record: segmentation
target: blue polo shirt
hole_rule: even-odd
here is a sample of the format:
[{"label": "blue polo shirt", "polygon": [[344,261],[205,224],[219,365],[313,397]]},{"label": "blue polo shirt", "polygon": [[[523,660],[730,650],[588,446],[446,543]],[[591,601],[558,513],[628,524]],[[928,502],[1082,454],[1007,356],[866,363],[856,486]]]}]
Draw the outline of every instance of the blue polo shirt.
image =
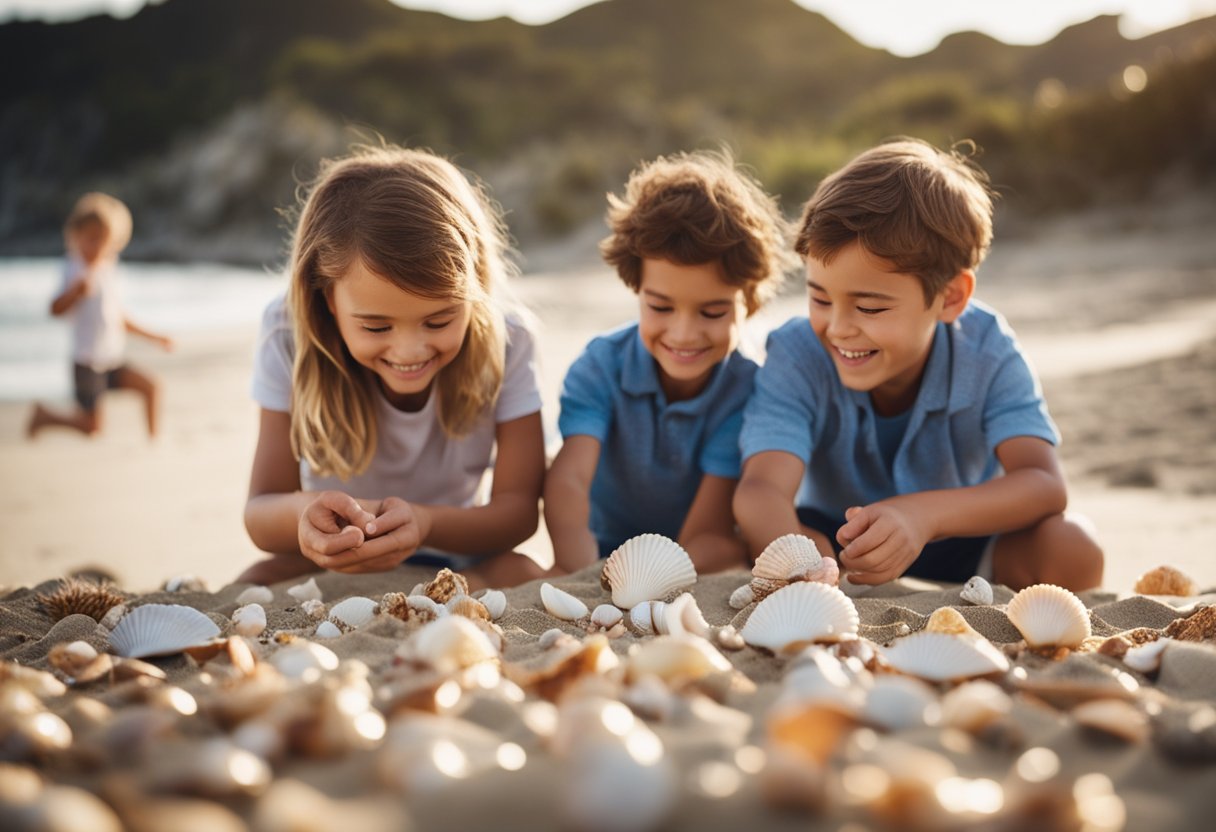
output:
[{"label": "blue polo shirt", "polygon": [[797,497],[797,506],[813,508],[843,522],[844,510],[901,494],[977,485],[1001,473],[994,449],[1007,439],[1030,435],[1058,445],[1059,433],[1049,415],[1039,383],[1003,316],[975,299],[953,325],[938,324],[918,395],[890,465],[884,459],[869,393],[850,390],[842,384],[832,360],[805,318],[792,319],[768,336],[766,362],[757,375],[755,393],[747,406],[740,440],[743,459],[765,451],[786,451],[808,466]]},{"label": "blue polo shirt", "polygon": [[563,382],[558,426],[564,439],[574,435],[589,435],[601,442],[601,452],[592,484],[590,525],[604,557],[629,538],[646,532],[677,538],[704,474],[738,479],[741,467],[738,441],[743,409],[749,397],[758,365],[735,351],[716,367],[705,389],[693,399],[668,403],[660,385],[657,363],[643,345],[636,322],[593,339],[570,368]]}]

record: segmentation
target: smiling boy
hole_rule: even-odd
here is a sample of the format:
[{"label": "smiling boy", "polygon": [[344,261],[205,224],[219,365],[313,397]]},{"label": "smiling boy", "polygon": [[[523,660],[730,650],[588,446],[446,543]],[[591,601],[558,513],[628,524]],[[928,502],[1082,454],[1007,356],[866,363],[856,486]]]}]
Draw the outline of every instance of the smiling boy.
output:
[{"label": "smiling boy", "polygon": [[639,321],[593,339],[569,370],[563,386],[559,427],[565,441],[546,478],[544,516],[554,547],[557,573],[573,571],[606,556],[631,536],[654,532],[679,540],[701,572],[746,565],[746,547],[736,533],[730,505],[740,466],[738,439],[744,405],[752,389],[757,364],[737,352],[741,325],[774,292],[785,267],[784,224],[772,199],[725,154],[704,152],[661,158],[641,167],[630,177],[623,200],[610,195],[608,218],[612,233],[601,245],[602,255],[639,298]]},{"label": "smiling boy", "polygon": [[735,516],[754,553],[785,533],[800,532],[812,537],[824,552],[835,551],[851,583],[877,584],[905,574],[958,583],[983,572],[1014,589],[1044,581],[1079,590],[1100,584],[1103,553],[1079,519],[1064,514],[1068,495],[1054,446],[1059,440],[1036,378],[1003,317],[974,299],[975,271],[990,246],[992,205],[984,174],[959,154],[942,152],[920,141],[902,140],[868,150],[822,183],[804,209],[794,249],[805,259],[810,316],[793,320],[769,335],[767,362],[758,375],[741,436],[744,471],[734,499]]}]

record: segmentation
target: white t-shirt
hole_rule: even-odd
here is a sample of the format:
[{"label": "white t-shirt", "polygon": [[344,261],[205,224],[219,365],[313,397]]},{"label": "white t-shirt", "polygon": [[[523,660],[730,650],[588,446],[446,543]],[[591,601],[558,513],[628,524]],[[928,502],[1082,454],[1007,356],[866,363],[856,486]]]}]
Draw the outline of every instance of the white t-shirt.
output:
[{"label": "white t-shirt", "polygon": [[115,260],[102,260],[89,267],[79,256],[70,254],[65,263],[60,294],[87,277],[91,270],[95,275],[93,288],[76,302],[71,311],[73,361],[102,373],[122,365],[125,348],[126,332],[119,277]]},{"label": "white t-shirt", "polygon": [[[419,412],[403,412],[393,407],[376,386],[377,446],[369,469],[344,482],[335,476],[318,477],[307,463],[301,459],[300,477],[303,490],[341,490],[357,498],[378,499],[393,495],[411,502],[465,507],[479,503],[478,487],[493,462],[496,425],[540,411],[541,405],[533,335],[520,320],[508,315],[506,351],[503,384],[492,415],[482,419],[470,433],[458,438],[447,437],[440,424],[438,396],[433,393]],[[294,341],[284,296],[266,306],[255,356],[252,395],[264,409],[290,413]]]}]

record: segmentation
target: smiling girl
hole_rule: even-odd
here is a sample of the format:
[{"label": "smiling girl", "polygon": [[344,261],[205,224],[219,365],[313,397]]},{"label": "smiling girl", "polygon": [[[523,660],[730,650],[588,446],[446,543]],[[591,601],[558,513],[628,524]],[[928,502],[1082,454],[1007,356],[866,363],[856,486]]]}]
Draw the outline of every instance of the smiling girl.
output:
[{"label": "smiling girl", "polygon": [[[273,556],[249,568],[239,580],[265,584],[322,568],[351,573],[389,570],[405,560],[462,569],[472,586],[517,584],[542,572],[531,560],[510,550],[535,532],[544,467],[540,403],[532,337],[520,314],[508,314],[503,285],[508,269],[501,223],[484,194],[447,161],[421,151],[380,147],[326,163],[302,208],[294,237],[288,293],[266,308],[255,362],[253,393],[261,407],[260,428],[245,513],[246,527],[254,543]],[[494,472],[488,500],[479,499],[479,485],[490,467]]]}]

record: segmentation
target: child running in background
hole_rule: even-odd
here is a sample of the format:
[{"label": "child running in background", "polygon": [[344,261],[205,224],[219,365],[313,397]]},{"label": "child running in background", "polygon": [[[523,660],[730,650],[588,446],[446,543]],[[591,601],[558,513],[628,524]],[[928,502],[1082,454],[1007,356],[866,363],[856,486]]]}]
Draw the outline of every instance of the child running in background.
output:
[{"label": "child running in background", "polygon": [[143,398],[148,435],[154,438],[158,427],[158,385],[152,376],[124,361],[126,333],[149,339],[165,350],[173,349],[171,338],[144,329],[128,318],[124,309],[117,260],[131,238],[132,218],[126,205],[110,195],[93,192],[79,198],[65,223],[64,234],[67,256],[61,289],[49,308],[53,316],[71,316],[74,395],[79,409],[70,413],[59,413],[36,403],[26,428],[31,439],[46,427],[64,427],[92,437],[102,429],[101,396],[111,389],[133,390]]},{"label": "child running in background", "polygon": [[[406,559],[462,570],[473,586],[516,584],[543,572],[528,558],[510,550],[536,531],[544,469],[543,439],[533,337],[518,314],[508,314],[503,283],[509,271],[501,222],[486,196],[449,162],[426,152],[381,147],[327,162],[302,207],[294,237],[288,294],[272,302],[265,312],[254,369],[253,394],[263,409],[244,520],[253,543],[274,556],[250,567],[239,580],[265,584],[322,568],[351,573],[390,570]],[[479,485],[492,464],[493,476],[488,502],[478,505]]]},{"label": "child running in background", "polygon": [[551,467],[545,485],[545,520],[555,549],[555,572],[574,571],[606,556],[631,536],[654,532],[679,540],[701,572],[746,566],[746,547],[736,532],[730,504],[740,469],[738,435],[757,364],[737,352],[742,323],[776,291],[786,265],[784,223],[773,200],[725,154],[701,152],[661,158],[642,166],[630,176],[623,200],[610,194],[608,218],[612,233],[601,245],[602,255],[639,299],[639,321],[593,339],[569,370],[562,389],[559,425],[564,442]]},{"label": "child running in background", "polygon": [[771,334],[740,439],[745,465],[733,508],[754,553],[781,535],[799,531],[815,539],[826,554],[835,550],[852,583],[877,584],[905,574],[957,583],[983,573],[1014,589],[1045,581],[1079,591],[1100,584],[1104,555],[1081,521],[1065,512],[1068,494],[1055,450],[1058,437],[1035,376],[1003,316],[974,299],[975,270],[990,248],[993,206],[984,173],[959,153],[938,151],[921,141],[903,140],[872,148],[823,181],[804,209],[794,248],[805,259],[810,301],[809,318],[795,318]]}]

